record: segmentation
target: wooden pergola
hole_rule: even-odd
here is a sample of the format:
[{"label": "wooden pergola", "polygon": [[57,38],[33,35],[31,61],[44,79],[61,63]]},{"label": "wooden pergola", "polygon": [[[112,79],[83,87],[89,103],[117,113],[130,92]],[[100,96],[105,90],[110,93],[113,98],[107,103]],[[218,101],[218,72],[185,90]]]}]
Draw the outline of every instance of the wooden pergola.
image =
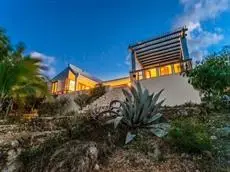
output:
[{"label": "wooden pergola", "polygon": [[162,35],[149,40],[143,41],[129,46],[129,50],[131,51],[131,59],[132,69],[130,73],[131,73],[131,78],[136,78],[136,73],[142,71],[152,68],[155,68],[167,65],[171,65],[180,63],[182,68],[187,70],[192,67],[191,64],[191,60],[189,56],[187,45],[186,36],[187,29],[188,28],[184,27],[176,30],[172,32],[168,33]]}]

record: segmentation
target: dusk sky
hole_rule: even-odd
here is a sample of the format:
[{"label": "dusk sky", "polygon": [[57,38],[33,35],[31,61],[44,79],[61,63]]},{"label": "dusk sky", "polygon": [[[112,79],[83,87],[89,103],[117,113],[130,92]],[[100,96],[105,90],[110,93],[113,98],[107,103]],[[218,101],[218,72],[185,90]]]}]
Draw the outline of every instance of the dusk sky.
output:
[{"label": "dusk sky", "polygon": [[26,52],[36,56],[41,56],[50,67],[49,76],[53,76],[65,68],[69,62],[102,79],[111,79],[123,76],[127,76],[130,68],[130,62],[128,49],[128,45],[140,41],[151,38],[160,34],[185,25],[188,27],[188,43],[190,55],[193,59],[199,60],[204,55],[210,52],[218,51],[224,46],[230,44],[230,0],[127,0],[85,0],[83,1],[75,0],[0,0],[0,26],[5,28],[13,44],[21,41],[25,43],[27,48]]}]

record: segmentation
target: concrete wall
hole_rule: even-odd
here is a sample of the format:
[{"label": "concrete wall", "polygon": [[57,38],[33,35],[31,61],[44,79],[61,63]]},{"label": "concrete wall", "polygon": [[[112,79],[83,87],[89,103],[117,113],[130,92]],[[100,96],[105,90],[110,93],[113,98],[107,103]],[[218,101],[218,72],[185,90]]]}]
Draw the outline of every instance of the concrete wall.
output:
[{"label": "concrete wall", "polygon": [[188,78],[180,76],[181,75],[172,75],[168,76],[164,76],[156,78],[151,79],[143,80],[140,81],[143,87],[147,88],[150,92],[157,92],[161,90],[161,89],[165,89],[161,96],[161,98],[166,98],[165,105],[173,106],[183,104],[187,102],[199,103],[201,102],[199,94],[199,92],[192,87],[193,86],[188,83]]}]

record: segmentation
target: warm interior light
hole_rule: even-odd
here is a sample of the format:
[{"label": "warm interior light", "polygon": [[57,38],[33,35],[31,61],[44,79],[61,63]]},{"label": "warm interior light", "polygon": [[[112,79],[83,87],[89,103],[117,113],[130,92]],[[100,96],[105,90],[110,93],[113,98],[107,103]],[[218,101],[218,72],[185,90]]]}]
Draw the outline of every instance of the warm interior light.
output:
[{"label": "warm interior light", "polygon": [[71,91],[75,91],[75,81],[71,80],[69,80],[69,89],[67,90]]},{"label": "warm interior light", "polygon": [[181,71],[181,67],[180,63],[176,63],[178,64],[174,64],[174,72],[176,73],[180,73]]},{"label": "warm interior light", "polygon": [[161,76],[168,75],[172,74],[172,70],[171,65],[167,65],[167,66],[160,67],[160,74]]},{"label": "warm interior light", "polygon": [[58,82],[57,81],[52,83],[52,87],[51,91],[52,93],[56,93],[57,92]]},{"label": "warm interior light", "polygon": [[127,78],[123,78],[110,81],[107,81],[102,84],[106,86],[116,87],[123,86],[124,85],[128,85],[130,83],[130,79],[128,76]]},{"label": "warm interior light", "polygon": [[98,83],[82,75],[79,75],[77,78],[77,83],[76,90],[80,91],[81,90],[87,90],[91,88],[94,88]]}]

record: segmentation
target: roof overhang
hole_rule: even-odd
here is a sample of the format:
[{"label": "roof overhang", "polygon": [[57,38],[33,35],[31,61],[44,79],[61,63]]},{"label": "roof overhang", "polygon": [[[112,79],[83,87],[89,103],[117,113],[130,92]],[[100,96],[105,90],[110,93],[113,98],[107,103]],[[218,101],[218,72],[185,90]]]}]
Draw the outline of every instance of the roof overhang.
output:
[{"label": "roof overhang", "polygon": [[185,27],[178,29],[174,31],[154,38],[149,40],[140,42],[129,46],[129,48],[131,51],[133,55],[135,60],[136,60],[140,63],[142,67],[146,67],[159,65],[164,64],[168,64],[179,61],[184,60],[189,58],[188,56],[186,40],[186,31],[189,30]]}]

